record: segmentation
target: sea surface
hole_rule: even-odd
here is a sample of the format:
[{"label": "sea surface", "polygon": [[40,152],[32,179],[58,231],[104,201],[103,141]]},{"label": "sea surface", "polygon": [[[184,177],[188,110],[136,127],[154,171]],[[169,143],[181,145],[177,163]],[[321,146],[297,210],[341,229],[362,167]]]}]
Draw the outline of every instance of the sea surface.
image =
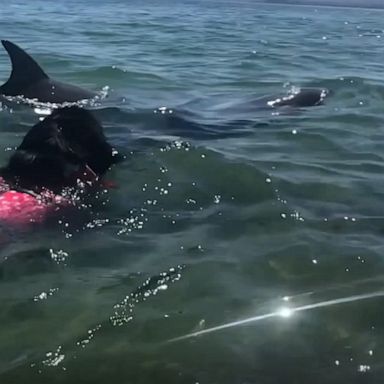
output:
[{"label": "sea surface", "polygon": [[[71,218],[28,232],[8,234],[0,249],[0,384],[110,383],[136,384],[297,384],[384,383],[384,11],[362,9],[266,5],[250,2],[187,1],[11,0],[0,6],[0,38],[14,41],[32,55],[52,77],[100,92],[101,98],[88,106],[103,124],[109,141],[128,158],[107,175],[117,185],[96,201],[83,224]],[[0,164],[4,164],[29,128],[38,121],[40,108],[3,104],[0,113]],[[332,90],[322,106],[301,109],[260,107],[258,97],[285,93],[301,87],[318,87]],[[6,51],[0,48],[0,83],[7,79],[12,69]],[[230,322],[231,328],[208,330]]]}]

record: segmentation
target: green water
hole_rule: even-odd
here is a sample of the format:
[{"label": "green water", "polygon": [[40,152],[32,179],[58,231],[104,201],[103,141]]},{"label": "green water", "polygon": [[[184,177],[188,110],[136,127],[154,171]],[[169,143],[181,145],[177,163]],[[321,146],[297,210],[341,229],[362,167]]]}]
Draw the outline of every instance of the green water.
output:
[{"label": "green water", "polygon": [[[85,224],[68,220],[31,233],[12,233],[12,241],[0,249],[0,383],[145,383],[254,384],[301,383],[383,383],[383,298],[377,297],[295,312],[289,317],[276,316],[173,343],[167,340],[228,322],[273,313],[286,306],[294,308],[383,290],[384,178],[383,11],[325,8],[268,6],[254,3],[204,2],[149,2],[97,1],[63,2],[18,0],[1,5],[0,37],[15,41],[32,54],[53,77],[98,91],[108,91],[108,97],[93,107],[111,142],[128,156],[126,162],[114,168],[108,177],[119,185],[97,202]],[[271,110],[260,108],[256,100],[261,96],[285,92],[292,87],[325,87],[333,90],[323,106],[298,110]],[[0,116],[1,159],[2,163],[38,117],[30,108],[3,106]],[[0,53],[0,79],[5,81],[11,69],[5,50]]]}]

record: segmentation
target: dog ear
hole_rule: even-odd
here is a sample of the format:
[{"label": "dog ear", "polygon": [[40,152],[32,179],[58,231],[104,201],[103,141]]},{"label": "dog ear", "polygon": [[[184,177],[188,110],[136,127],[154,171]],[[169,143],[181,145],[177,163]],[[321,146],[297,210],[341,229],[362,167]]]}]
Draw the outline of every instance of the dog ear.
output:
[{"label": "dog ear", "polygon": [[56,157],[63,157],[62,160],[66,159],[71,162],[75,163],[77,162],[81,163],[83,162],[80,155],[73,150],[64,136],[62,129],[55,120],[49,116],[42,121],[34,125],[26,135],[18,148],[19,151],[23,151],[26,153],[31,153],[40,158],[45,157],[54,159]]},{"label": "dog ear", "polygon": [[17,150],[11,157],[6,168],[9,174],[15,175],[21,180],[25,180],[28,185],[29,183],[41,186],[45,186],[64,185],[70,181],[72,175],[80,169],[78,163],[70,161],[59,153],[55,155],[51,154],[44,154],[21,150]]},{"label": "dog ear", "polygon": [[97,175],[101,176],[114,164],[122,161],[124,157],[116,153],[116,152],[108,142],[104,134],[102,126],[92,113],[84,109],[77,107],[68,107],[55,111],[53,118],[58,125],[67,144],[79,158],[85,162]]},{"label": "dog ear", "polygon": [[65,138],[70,141],[76,141],[80,143],[86,144],[88,140],[92,140],[107,141],[103,131],[103,127],[91,112],[77,106],[70,107],[65,107],[54,111],[50,117],[52,121],[60,127]]}]

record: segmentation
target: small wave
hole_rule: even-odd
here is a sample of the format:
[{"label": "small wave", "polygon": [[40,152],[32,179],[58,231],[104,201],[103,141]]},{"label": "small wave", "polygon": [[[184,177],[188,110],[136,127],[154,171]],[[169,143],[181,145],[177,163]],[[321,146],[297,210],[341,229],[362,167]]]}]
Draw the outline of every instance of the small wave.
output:
[{"label": "small wave", "polygon": [[74,102],[53,103],[49,102],[42,102],[37,99],[33,99],[27,98],[21,95],[17,96],[11,96],[3,95],[1,96],[4,102],[4,109],[7,102],[16,105],[25,105],[29,106],[33,108],[35,113],[39,115],[48,115],[55,109],[59,108],[72,106],[87,107],[94,107],[99,105],[108,95],[110,87],[106,86],[97,92],[96,96],[90,99],[85,99]]}]

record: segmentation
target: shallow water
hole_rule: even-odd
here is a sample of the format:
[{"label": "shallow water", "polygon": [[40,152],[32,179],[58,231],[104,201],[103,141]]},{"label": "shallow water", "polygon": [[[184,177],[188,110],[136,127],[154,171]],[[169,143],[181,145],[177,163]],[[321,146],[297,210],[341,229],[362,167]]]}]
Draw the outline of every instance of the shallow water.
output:
[{"label": "shallow water", "polygon": [[[257,383],[383,383],[383,298],[374,294],[383,290],[384,158],[383,12],[375,10],[270,6],[250,3],[210,2],[180,2],[68,1],[64,3],[22,0],[1,5],[0,37],[16,42],[32,54],[53,77],[98,91],[108,89],[108,97],[92,107],[104,125],[110,141],[128,156],[126,162],[114,168],[108,177],[119,185],[96,204],[86,225],[64,220],[38,232],[12,234],[12,242],[0,249],[0,383],[7,383]],[[322,107],[274,110],[256,107],[259,96],[286,92],[293,87],[319,87],[333,90]],[[0,111],[0,159],[3,163],[38,116],[30,108],[17,105]],[[305,307],[343,298],[347,301],[294,312],[289,316],[275,316],[172,343],[166,341],[228,322],[274,313],[282,308]],[[0,50],[0,79],[5,80],[11,70],[6,53]]]}]

